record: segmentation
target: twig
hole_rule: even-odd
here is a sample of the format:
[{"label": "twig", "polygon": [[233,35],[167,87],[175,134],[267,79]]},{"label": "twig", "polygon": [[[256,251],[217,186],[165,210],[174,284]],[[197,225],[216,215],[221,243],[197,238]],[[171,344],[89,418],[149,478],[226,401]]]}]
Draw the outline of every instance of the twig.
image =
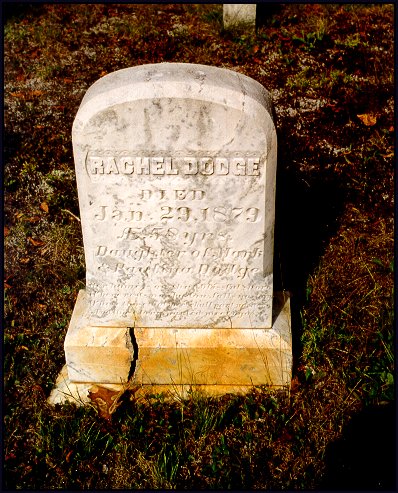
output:
[{"label": "twig", "polygon": [[78,221],[81,222],[80,218],[75,215],[70,211],[65,209],[61,209],[62,212],[65,212],[69,214]]}]

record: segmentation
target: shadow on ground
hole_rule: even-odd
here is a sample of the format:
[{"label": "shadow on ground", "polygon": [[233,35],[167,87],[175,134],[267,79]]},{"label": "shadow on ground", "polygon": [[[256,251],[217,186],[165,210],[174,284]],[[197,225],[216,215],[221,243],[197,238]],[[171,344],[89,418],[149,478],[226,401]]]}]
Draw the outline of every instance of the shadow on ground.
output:
[{"label": "shadow on ground", "polygon": [[330,238],[335,235],[338,225],[338,220],[344,208],[344,193],[341,186],[333,176],[327,177],[325,172],[320,176],[313,178],[311,183],[306,182],[293,167],[286,167],[282,164],[278,164],[276,202],[274,271],[275,275],[274,286],[275,291],[285,290],[291,292],[291,300],[293,351],[295,362],[299,358],[302,349],[300,340],[302,332],[300,312],[306,301],[306,290],[308,277],[318,265]]},{"label": "shadow on ground", "polygon": [[363,491],[376,490],[389,490],[396,491],[396,432],[395,403],[391,403],[381,406],[368,407],[354,417],[343,430],[343,437],[339,440],[330,444],[327,448],[326,455],[326,473],[320,487],[324,489],[339,490],[359,490]]}]

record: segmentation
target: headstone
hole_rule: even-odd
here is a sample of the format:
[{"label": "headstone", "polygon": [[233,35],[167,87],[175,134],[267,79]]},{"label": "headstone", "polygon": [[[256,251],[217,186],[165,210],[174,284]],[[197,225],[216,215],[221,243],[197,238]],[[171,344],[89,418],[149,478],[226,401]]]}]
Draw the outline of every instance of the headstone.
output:
[{"label": "headstone", "polygon": [[239,27],[244,27],[255,28],[256,24],[256,4],[248,4],[223,4],[223,24],[225,29],[229,29]]},{"label": "headstone", "polygon": [[233,71],[202,65],[163,63],[124,69],[107,75],[90,87],[81,104],[73,126],[73,144],[86,263],[86,289],[80,292],[65,341],[66,362],[70,381],[75,383],[120,384],[130,381],[143,386],[199,385],[212,392],[248,388],[254,385],[288,386],[291,378],[291,339],[289,298],[273,294],[273,241],[277,142],[270,95],[257,81]]}]

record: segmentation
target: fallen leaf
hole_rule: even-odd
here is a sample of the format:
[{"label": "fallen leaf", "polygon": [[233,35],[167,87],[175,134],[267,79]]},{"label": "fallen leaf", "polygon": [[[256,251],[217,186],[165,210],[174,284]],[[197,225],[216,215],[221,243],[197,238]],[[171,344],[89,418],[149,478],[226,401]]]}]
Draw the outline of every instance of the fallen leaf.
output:
[{"label": "fallen leaf", "polygon": [[21,260],[20,258],[20,263],[25,264],[29,263],[30,259],[28,258],[22,258]]},{"label": "fallen leaf", "polygon": [[[45,393],[42,387],[38,384],[31,386],[31,390],[38,391],[45,399]],[[22,346],[22,347],[27,349],[29,349],[24,346]]]},{"label": "fallen leaf", "polygon": [[95,391],[89,391],[88,395],[90,399],[96,406],[99,412],[100,416],[110,421],[112,413],[114,413],[121,403],[120,398],[124,392],[124,390],[120,391],[114,391],[107,389],[103,387],[94,387]]},{"label": "fallen leaf", "polygon": [[68,84],[73,83],[73,79],[69,78],[64,78],[63,81]]},{"label": "fallen leaf", "polygon": [[9,235],[10,231],[10,229],[8,227],[4,226],[4,235],[5,237]]},{"label": "fallen leaf", "polygon": [[36,90],[32,90],[34,91],[22,92],[11,92],[10,95],[14,97],[25,99],[31,99],[29,98],[40,96],[44,94],[44,91]]},{"label": "fallen leaf", "polygon": [[44,241],[43,243],[41,240],[34,240],[33,238],[29,237],[28,239],[32,245],[36,247],[44,245]]},{"label": "fallen leaf", "polygon": [[283,429],[281,435],[280,440],[283,444],[284,443],[291,441],[293,438],[293,437],[286,429]]},{"label": "fallen leaf", "polygon": [[376,115],[371,114],[369,113],[370,114],[365,114],[357,115],[357,117],[361,120],[364,125],[369,126],[374,126],[376,123],[377,119]]},{"label": "fallen leaf", "polygon": [[291,390],[292,392],[296,390],[300,385],[300,384],[299,380],[297,376],[296,376],[292,379],[291,384]]},{"label": "fallen leaf", "polygon": [[65,458],[66,462],[69,463],[71,458],[71,456],[73,452],[73,450],[70,450],[67,454]]},{"label": "fallen leaf", "polygon": [[35,223],[39,221],[40,221],[40,217],[38,216],[33,216],[29,218],[27,218],[27,221],[31,223]]},{"label": "fallen leaf", "polygon": [[49,212],[49,208],[47,203],[46,202],[42,202],[40,206],[40,207],[43,211],[47,213]]}]

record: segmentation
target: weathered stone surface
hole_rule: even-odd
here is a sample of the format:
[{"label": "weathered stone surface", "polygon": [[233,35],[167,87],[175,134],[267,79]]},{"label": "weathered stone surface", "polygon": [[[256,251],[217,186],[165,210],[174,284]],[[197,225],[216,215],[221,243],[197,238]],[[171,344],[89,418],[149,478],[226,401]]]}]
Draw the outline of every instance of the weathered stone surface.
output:
[{"label": "weathered stone surface", "polygon": [[290,380],[292,360],[291,351],[290,298],[281,294],[275,298],[273,325],[271,329],[219,329],[215,328],[179,329],[150,329],[140,328],[134,331],[139,352],[137,366],[132,383],[140,385],[188,384],[193,386],[216,385],[233,385],[237,387],[260,385],[286,386]]},{"label": "weathered stone surface", "polygon": [[96,326],[90,325],[87,319],[87,296],[85,291],[81,290],[78,296],[64,344],[69,377],[71,381],[76,382],[121,383],[127,382],[134,356],[134,348],[131,338],[130,329],[126,327]]},{"label": "weathered stone surface", "polygon": [[91,384],[125,384],[135,369],[129,383],[139,388],[166,388],[177,384],[186,389],[193,384],[214,394],[224,389],[248,389],[253,385],[287,386],[290,382],[291,355],[290,305],[287,296],[276,297],[273,308],[273,240],[277,145],[270,95],[259,83],[234,71],[199,65],[165,63],[124,69],[99,79],[86,93],[73,125],[73,143],[86,263],[86,288],[79,295],[65,342],[68,377],[62,384],[86,392]]},{"label": "weathered stone surface", "polygon": [[[88,360],[85,353],[87,338],[79,349],[78,340],[74,341],[76,352],[73,366],[78,367],[75,374],[65,365],[49,398],[51,405],[68,401],[82,406],[91,402],[89,396],[98,386],[117,392],[129,389],[136,399],[162,393],[171,398],[187,398],[194,392],[215,396],[227,393],[246,393],[256,385],[269,385],[275,388],[288,388],[291,379],[292,355],[290,300],[287,294],[278,293],[275,297],[273,309],[273,325],[271,329],[136,329],[134,340],[139,350],[133,353],[138,358],[132,362],[136,367],[133,378],[120,384],[107,384],[112,371],[108,363],[113,360],[118,368],[125,364],[120,373],[125,375],[130,369],[130,360],[121,349],[125,345],[115,349],[115,357],[106,358],[100,346],[91,345],[92,351]],[[73,316],[78,315],[78,307],[84,305],[84,296],[81,291]],[[85,382],[85,371],[89,371],[93,380]],[[92,361],[100,362],[99,369],[92,365]],[[130,346],[130,340],[126,346]]]},{"label": "weathered stone surface", "polygon": [[166,63],[121,70],[98,80],[87,92],[76,117],[73,129],[73,140],[86,261],[89,314],[91,325],[153,327],[218,327],[258,328],[271,327],[274,206],[276,160],[276,131],[272,120],[270,96],[261,85],[248,77],[228,70],[196,65]]},{"label": "weathered stone surface", "polygon": [[244,26],[248,27],[255,28],[256,22],[256,4],[223,4],[223,24],[225,29],[233,28],[239,26]]},{"label": "weathered stone surface", "polygon": [[91,382],[86,383],[82,383],[71,381],[69,377],[68,367],[65,364],[57,378],[55,387],[51,391],[48,401],[51,405],[61,404],[68,402],[75,404],[78,406],[83,406],[94,402],[90,398],[90,392],[94,392],[98,390],[98,388],[103,388],[115,392],[122,392],[129,388],[129,384],[103,384],[97,385]]}]

